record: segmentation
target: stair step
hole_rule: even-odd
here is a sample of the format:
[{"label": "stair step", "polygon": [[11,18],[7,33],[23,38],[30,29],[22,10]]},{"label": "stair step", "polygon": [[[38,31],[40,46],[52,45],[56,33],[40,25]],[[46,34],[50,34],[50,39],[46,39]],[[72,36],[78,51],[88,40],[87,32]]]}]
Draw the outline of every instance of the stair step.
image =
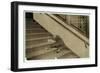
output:
[{"label": "stair step", "polygon": [[26,42],[29,41],[39,40],[44,39],[51,39],[53,37],[49,36],[45,36],[47,37],[38,37],[34,38],[26,39]]},{"label": "stair step", "polygon": [[[46,49],[51,48],[52,44],[48,45],[46,45],[34,48],[29,48],[27,49],[26,47],[26,52],[29,53],[33,51],[38,50],[42,48],[48,48]],[[67,48],[64,46],[62,46],[62,48]],[[51,42],[54,43],[56,41]],[[48,42],[50,42],[49,40]],[[55,48],[56,48],[56,47],[55,46]]]},{"label": "stair step", "polygon": [[51,34],[47,32],[37,33],[33,32],[35,33],[27,33],[26,36],[29,35],[35,35],[42,34],[40,35],[45,34]]},{"label": "stair step", "polygon": [[48,37],[53,35],[47,34],[41,34],[33,35],[35,34],[31,35],[27,35],[26,38],[27,39],[37,38]]},{"label": "stair step", "polygon": [[47,31],[44,30],[35,30],[37,31],[33,30],[28,30],[30,31],[26,31],[26,33],[42,33]]},{"label": "stair step", "polygon": [[37,28],[29,29],[27,28],[26,31],[39,31],[46,30],[41,28]]},{"label": "stair step", "polygon": [[30,26],[39,25],[39,26],[41,25],[35,22],[33,22],[29,21],[31,22],[26,22],[26,26]]},{"label": "stair step", "polygon": [[28,49],[31,48],[34,48],[47,45],[53,44],[53,42],[44,42],[46,43],[42,43],[35,45],[37,44],[33,44],[25,47]]},{"label": "stair step", "polygon": [[63,55],[64,56],[59,57],[59,59],[68,58],[80,58],[72,52],[71,53]]},{"label": "stair step", "polygon": [[47,31],[48,33],[48,31],[41,27],[29,27],[28,29],[27,27],[25,31]]},{"label": "stair step", "polygon": [[30,58],[43,54],[56,50],[56,48],[53,48],[48,50],[46,49],[42,49],[38,51],[36,51],[29,53],[26,55],[27,59]]},{"label": "stair step", "polygon": [[43,27],[39,26],[27,26],[26,29],[43,29]]},{"label": "stair step", "polygon": [[28,41],[26,42],[26,46],[35,45],[47,42],[49,41],[45,39],[40,39],[40,40]]},{"label": "stair step", "polygon": [[[58,58],[63,55],[70,53],[71,51],[67,49],[63,49],[58,53],[57,54],[57,49],[54,51],[50,51],[52,52],[45,53],[41,55],[39,55],[35,57],[33,57],[33,59],[37,60],[38,58],[38,60],[41,59],[53,59]],[[52,49],[52,48],[51,47],[51,49]],[[32,58],[31,58],[31,59],[32,59]]]},{"label": "stair step", "polygon": [[31,21],[26,21],[26,26],[32,25],[36,25],[38,23]]},{"label": "stair step", "polygon": [[37,24],[38,23],[32,20],[26,20],[26,24],[31,24],[29,25],[33,24]]},{"label": "stair step", "polygon": [[39,24],[35,23],[32,23],[28,24],[30,23],[26,24],[26,28],[29,27],[43,27]]},{"label": "stair step", "polygon": [[26,22],[37,22],[35,20],[31,19],[26,19]]},{"label": "stair step", "polygon": [[50,33],[46,32],[42,32],[44,33],[27,33],[26,36],[33,35],[50,35]]},{"label": "stair step", "polygon": [[51,45],[46,45],[42,46],[34,48],[26,48],[26,53],[28,53],[36,51],[43,49],[49,49]]}]

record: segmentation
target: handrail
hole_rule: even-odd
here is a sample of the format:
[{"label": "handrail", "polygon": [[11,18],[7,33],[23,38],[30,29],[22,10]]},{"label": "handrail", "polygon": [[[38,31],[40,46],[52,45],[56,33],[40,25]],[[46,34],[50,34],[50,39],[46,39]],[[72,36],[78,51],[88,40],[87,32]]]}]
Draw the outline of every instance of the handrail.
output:
[{"label": "handrail", "polygon": [[89,39],[88,38],[84,36],[80,33],[68,25],[65,25],[67,24],[55,16],[51,14],[45,14],[47,15],[58,23],[63,27],[68,30],[70,31],[80,39],[84,41],[84,44],[85,42],[88,46],[89,44]]}]

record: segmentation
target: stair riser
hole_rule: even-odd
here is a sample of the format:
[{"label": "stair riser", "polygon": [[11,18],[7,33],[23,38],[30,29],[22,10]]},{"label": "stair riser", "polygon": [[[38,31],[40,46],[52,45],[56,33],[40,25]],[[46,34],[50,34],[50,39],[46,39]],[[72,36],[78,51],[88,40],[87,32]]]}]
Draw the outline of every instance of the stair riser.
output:
[{"label": "stair riser", "polygon": [[47,43],[36,44],[38,45],[31,44],[33,45],[26,46],[27,49],[34,48],[39,48],[40,46],[40,48],[44,46],[47,46],[53,44],[50,42],[45,42]]},{"label": "stair riser", "polygon": [[30,31],[26,31],[26,33],[43,33],[47,31],[44,30],[40,31],[42,30],[38,30],[36,31],[32,30]]},{"label": "stair riser", "polygon": [[58,58],[59,59],[63,59],[70,58],[68,59],[73,58],[79,58],[79,57],[71,53],[72,54],[68,54]]},{"label": "stair riser", "polygon": [[[38,30],[42,30],[43,28],[42,27],[34,26],[27,26],[29,27],[25,27],[29,30],[36,30],[37,29]],[[27,31],[27,30],[26,29],[26,31]]]},{"label": "stair riser", "polygon": [[26,48],[26,54],[29,53],[36,51],[38,51],[42,49],[46,49],[50,48],[50,45],[45,45],[40,47],[34,48]]},{"label": "stair riser", "polygon": [[25,26],[32,25],[35,24],[33,25],[38,25],[38,23],[30,21],[26,21],[26,22],[27,25]]},{"label": "stair riser", "polygon": [[38,38],[47,37],[52,36],[48,34],[38,34],[36,35],[28,35],[27,34],[26,39]]},{"label": "stair riser", "polygon": [[44,49],[39,50],[41,51],[35,51],[33,54],[32,52],[28,54],[27,53],[27,58],[33,58],[40,55],[53,51],[55,51],[57,49],[55,48],[51,49],[48,49],[50,50]]},{"label": "stair riser", "polygon": [[38,44],[47,42],[47,40],[37,40],[39,41],[36,40],[34,41],[29,41],[26,43],[26,47],[27,46],[34,44],[32,45],[38,45]]}]

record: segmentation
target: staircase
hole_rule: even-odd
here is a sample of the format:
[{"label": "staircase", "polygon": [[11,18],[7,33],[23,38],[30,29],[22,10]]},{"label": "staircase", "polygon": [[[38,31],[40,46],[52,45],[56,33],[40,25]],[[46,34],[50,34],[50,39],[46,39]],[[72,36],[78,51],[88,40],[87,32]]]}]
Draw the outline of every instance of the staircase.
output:
[{"label": "staircase", "polygon": [[26,38],[25,36],[26,40],[26,59],[29,60],[33,60],[48,59],[56,59],[71,58],[78,58],[78,56],[74,54],[71,50],[64,46],[61,46],[62,48],[59,53],[58,51],[57,53],[57,48],[56,47],[52,48],[51,47],[52,44],[55,44],[56,41],[51,39],[54,37],[52,36],[54,35],[52,35],[39,24],[34,20],[32,19],[26,19],[26,31],[25,29],[26,33]]},{"label": "staircase", "polygon": [[44,28],[53,35],[58,35],[63,41],[66,46],[74,53],[79,57],[82,58],[88,58],[89,56],[89,39],[80,32],[74,28],[70,25],[66,23],[59,18],[52,14],[42,13],[34,13],[33,18],[35,21],[36,21]]}]

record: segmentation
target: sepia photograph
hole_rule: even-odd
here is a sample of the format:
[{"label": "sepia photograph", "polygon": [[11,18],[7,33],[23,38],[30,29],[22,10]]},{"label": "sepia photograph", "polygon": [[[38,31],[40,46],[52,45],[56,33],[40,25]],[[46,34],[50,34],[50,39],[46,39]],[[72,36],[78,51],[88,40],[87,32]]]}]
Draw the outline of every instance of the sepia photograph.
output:
[{"label": "sepia photograph", "polygon": [[74,5],[64,4],[54,4],[44,3],[24,2],[12,2],[11,5],[11,70],[14,71],[26,71],[54,69],[73,68],[88,67],[92,67],[97,66],[97,7],[95,6]]},{"label": "sepia photograph", "polygon": [[62,14],[56,13],[58,14],[49,13],[29,12],[25,12],[25,43],[26,48],[25,49],[25,56],[27,60],[34,60],[57,59],[66,59],[83,58],[88,58],[89,56],[89,24],[89,16],[84,15],[70,14],[66,13]]}]

